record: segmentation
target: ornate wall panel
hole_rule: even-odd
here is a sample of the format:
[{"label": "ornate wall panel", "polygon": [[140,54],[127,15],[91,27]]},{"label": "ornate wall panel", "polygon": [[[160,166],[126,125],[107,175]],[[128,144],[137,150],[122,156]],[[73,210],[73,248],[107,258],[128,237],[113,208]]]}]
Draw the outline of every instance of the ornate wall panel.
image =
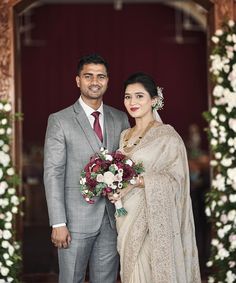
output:
[{"label": "ornate wall panel", "polygon": [[228,19],[234,19],[234,7],[235,3],[234,0],[215,0],[215,7],[214,11],[215,21],[215,28],[219,28],[220,27],[222,22]]},{"label": "ornate wall panel", "polygon": [[10,17],[11,12],[9,8],[9,4],[8,1],[1,1],[0,6],[0,97],[9,98],[10,92],[11,94],[11,89],[13,86],[13,77],[11,65],[12,61],[11,55],[12,57],[11,50],[12,52],[11,45],[11,26],[10,28],[11,15]]}]

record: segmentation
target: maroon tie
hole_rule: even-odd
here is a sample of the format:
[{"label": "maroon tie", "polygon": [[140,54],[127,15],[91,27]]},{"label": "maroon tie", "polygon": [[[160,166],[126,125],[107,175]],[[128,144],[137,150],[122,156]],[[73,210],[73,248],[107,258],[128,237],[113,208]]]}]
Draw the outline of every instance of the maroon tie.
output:
[{"label": "maroon tie", "polygon": [[100,112],[98,111],[93,112],[91,115],[94,116],[95,120],[94,123],[93,128],[96,133],[98,137],[101,141],[102,143],[103,139],[102,130],[99,122],[99,118]]}]

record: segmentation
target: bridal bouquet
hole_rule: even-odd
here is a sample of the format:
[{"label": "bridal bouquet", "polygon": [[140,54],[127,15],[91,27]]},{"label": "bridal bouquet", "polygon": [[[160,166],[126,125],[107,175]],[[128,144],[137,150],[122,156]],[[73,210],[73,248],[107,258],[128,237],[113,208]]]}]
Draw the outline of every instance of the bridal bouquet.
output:
[{"label": "bridal bouquet", "polygon": [[[90,162],[86,165],[84,169],[81,173],[80,184],[80,188],[83,196],[86,201],[91,204],[94,203],[93,197],[105,196],[109,193],[113,193],[114,196],[119,190],[121,190],[126,187],[128,184],[133,182],[135,177],[144,172],[144,169],[142,163],[135,163],[125,155],[118,151],[110,153],[105,149],[102,148],[100,152],[91,157]],[[126,215],[127,212],[123,206],[121,200],[115,201],[116,211],[116,215],[119,216]]]}]

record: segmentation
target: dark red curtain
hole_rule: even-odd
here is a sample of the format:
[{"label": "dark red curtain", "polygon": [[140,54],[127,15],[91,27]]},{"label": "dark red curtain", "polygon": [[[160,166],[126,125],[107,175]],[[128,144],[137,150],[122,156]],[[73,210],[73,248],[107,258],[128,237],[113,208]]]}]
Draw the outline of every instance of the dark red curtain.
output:
[{"label": "dark red curtain", "polygon": [[24,145],[33,144],[43,144],[48,115],[70,105],[78,98],[79,92],[75,83],[77,61],[82,55],[98,51],[110,64],[110,76],[109,89],[105,96],[105,102],[123,110],[123,89],[122,85],[127,76],[136,71],[144,71],[153,76],[159,86],[164,87],[165,107],[160,113],[164,121],[174,126],[184,139],[187,135],[189,123],[197,123],[203,128],[205,123],[202,117],[202,112],[207,109],[207,71],[206,48],[206,34],[202,31],[184,31],[185,44],[177,44],[175,40],[175,9],[159,4],[124,4],[121,11],[114,10],[113,5],[109,4],[90,5],[86,4],[74,5],[42,5],[33,10],[31,21],[34,26],[31,32],[32,46],[24,46],[24,33],[22,37],[22,85],[24,122],[23,127]]}]

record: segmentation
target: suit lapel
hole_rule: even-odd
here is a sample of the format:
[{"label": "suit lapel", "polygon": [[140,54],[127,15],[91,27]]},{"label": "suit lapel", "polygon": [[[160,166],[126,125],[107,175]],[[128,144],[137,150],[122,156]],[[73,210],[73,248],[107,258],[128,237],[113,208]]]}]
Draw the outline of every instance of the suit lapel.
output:
[{"label": "suit lapel", "polygon": [[109,152],[112,152],[113,150],[114,141],[115,137],[115,131],[114,120],[110,112],[110,110],[105,104],[104,107],[104,126],[106,135],[107,143],[107,148]]},{"label": "suit lapel", "polygon": [[73,106],[76,115],[76,119],[84,133],[90,145],[95,153],[99,151],[100,149],[98,141],[93,130],[85,113],[82,107],[79,102],[78,100]]}]

